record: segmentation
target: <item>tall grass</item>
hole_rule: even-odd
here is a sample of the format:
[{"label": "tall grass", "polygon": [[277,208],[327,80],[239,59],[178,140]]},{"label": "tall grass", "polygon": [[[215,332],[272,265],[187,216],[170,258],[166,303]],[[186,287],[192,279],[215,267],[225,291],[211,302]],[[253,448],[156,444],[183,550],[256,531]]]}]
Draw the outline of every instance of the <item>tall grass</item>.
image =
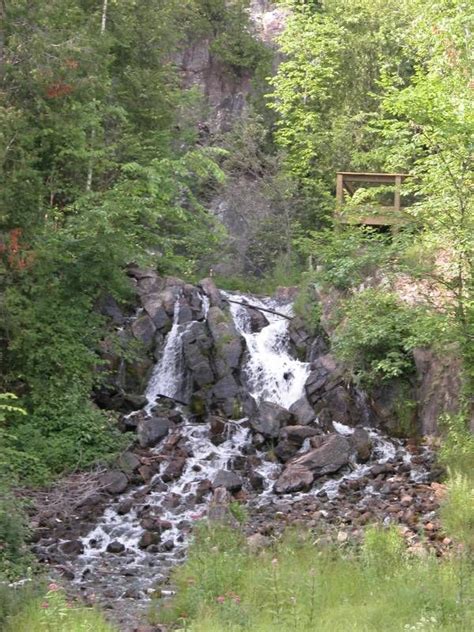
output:
[{"label": "tall grass", "polygon": [[14,609],[11,610],[12,614],[5,619],[2,626],[2,632],[117,632],[116,628],[107,623],[101,613],[95,609],[84,607],[68,600],[63,590],[55,584],[50,584],[49,589],[45,596],[41,598],[30,597],[25,600],[17,613],[13,615]]},{"label": "tall grass", "polygon": [[345,549],[344,554],[340,549],[315,546],[309,534],[288,533],[284,539],[269,549],[256,554],[249,551],[242,535],[228,528],[202,526],[198,532],[187,562],[176,570],[173,578],[178,590],[173,600],[155,608],[151,616],[152,621],[177,624],[180,629],[196,632],[235,632],[243,630],[251,632],[289,631],[348,632],[400,632],[406,630],[437,630],[461,632],[474,629],[473,595],[474,585],[472,574],[465,583],[460,601],[457,561],[428,556],[424,559],[407,557],[400,534],[395,530],[369,529],[362,547]]}]

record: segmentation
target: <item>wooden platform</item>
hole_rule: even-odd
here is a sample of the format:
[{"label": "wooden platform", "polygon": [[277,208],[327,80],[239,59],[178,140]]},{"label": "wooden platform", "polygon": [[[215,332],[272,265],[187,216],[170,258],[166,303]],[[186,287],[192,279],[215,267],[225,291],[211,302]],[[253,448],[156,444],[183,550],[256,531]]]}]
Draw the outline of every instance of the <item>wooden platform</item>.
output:
[{"label": "wooden platform", "polygon": [[[402,225],[407,223],[409,219],[401,205],[401,184],[409,175],[401,173],[375,173],[353,172],[338,172],[336,182],[336,220],[341,223],[348,224],[381,226]],[[358,186],[385,186],[394,186],[394,201],[393,205],[364,204],[355,206],[346,205],[346,194],[353,196]]]}]

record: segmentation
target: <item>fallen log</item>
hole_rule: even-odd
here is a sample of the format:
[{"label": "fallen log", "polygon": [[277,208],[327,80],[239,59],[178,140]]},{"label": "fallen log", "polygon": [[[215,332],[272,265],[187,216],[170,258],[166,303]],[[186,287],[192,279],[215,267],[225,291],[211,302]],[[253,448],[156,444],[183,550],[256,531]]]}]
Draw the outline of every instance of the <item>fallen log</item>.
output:
[{"label": "fallen log", "polygon": [[253,305],[249,303],[226,298],[222,298],[223,301],[230,303],[238,304],[255,310],[269,313],[292,321],[293,316],[289,316],[280,312],[268,308],[264,308],[259,306]]}]

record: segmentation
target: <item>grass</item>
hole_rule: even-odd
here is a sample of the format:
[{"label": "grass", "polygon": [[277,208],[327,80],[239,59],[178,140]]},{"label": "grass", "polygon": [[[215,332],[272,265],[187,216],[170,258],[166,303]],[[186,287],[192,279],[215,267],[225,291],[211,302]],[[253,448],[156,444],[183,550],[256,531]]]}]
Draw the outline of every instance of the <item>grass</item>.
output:
[{"label": "grass", "polygon": [[[271,548],[256,554],[247,549],[244,537],[237,531],[224,527],[210,527],[203,524],[198,532],[187,562],[175,571],[173,579],[177,587],[177,595],[171,602],[155,606],[150,621],[177,625],[176,629],[192,632],[272,632],[276,631],[361,632],[398,632],[408,630],[437,630],[461,632],[474,629],[474,614],[473,609],[474,581],[466,566],[460,567],[456,559],[447,559],[407,557],[401,537],[395,529],[368,529],[363,546],[343,549],[316,547],[309,534],[291,532]],[[460,571],[464,574],[460,583]]]},{"label": "grass", "polygon": [[10,605],[10,615],[6,617],[1,628],[3,632],[117,632],[116,628],[107,623],[102,615],[98,610],[82,606],[68,600],[63,590],[55,584],[50,584],[47,593],[42,597],[36,597],[30,588],[28,593],[23,592],[19,593],[23,596],[22,604]]}]

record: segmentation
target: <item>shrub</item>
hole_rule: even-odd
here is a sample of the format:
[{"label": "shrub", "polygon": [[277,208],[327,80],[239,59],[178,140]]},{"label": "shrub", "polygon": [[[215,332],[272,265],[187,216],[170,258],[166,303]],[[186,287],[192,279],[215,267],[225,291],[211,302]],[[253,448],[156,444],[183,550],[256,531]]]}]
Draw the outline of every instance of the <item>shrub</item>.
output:
[{"label": "shrub", "polygon": [[351,296],[343,305],[340,316],[340,321],[335,330],[333,340],[333,347],[337,356],[349,365],[356,379],[365,386],[370,386],[379,381],[409,375],[415,369],[411,352],[414,347],[427,344],[436,336],[435,319],[429,317],[423,310],[410,308],[400,303],[396,295],[382,290],[370,288]]}]

